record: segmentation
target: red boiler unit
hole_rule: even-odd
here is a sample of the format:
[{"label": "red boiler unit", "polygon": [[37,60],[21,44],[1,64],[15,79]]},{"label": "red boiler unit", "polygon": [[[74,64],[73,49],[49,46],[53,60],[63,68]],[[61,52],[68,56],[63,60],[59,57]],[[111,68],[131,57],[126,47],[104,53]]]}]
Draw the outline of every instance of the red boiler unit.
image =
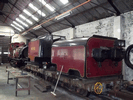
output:
[{"label": "red boiler unit", "polygon": [[21,67],[25,65],[26,64],[25,61],[27,61],[28,53],[28,47],[26,46],[24,42],[20,42],[22,43],[13,43],[9,44],[9,50],[10,54],[8,55],[8,59],[10,63],[11,66],[16,67]]},{"label": "red boiler unit", "polygon": [[89,38],[82,38],[70,40],[58,41],[53,44],[52,51],[52,59],[51,57],[52,63],[54,63],[55,64],[58,71],[60,71],[62,66],[64,66],[63,71],[63,73],[71,75],[78,76],[84,78],[99,77],[103,76],[107,76],[120,75],[122,71],[122,60],[124,57],[124,53],[125,53],[123,48],[125,45],[125,41],[123,40],[119,40],[115,38],[104,37],[102,36],[96,36],[96,35]]}]

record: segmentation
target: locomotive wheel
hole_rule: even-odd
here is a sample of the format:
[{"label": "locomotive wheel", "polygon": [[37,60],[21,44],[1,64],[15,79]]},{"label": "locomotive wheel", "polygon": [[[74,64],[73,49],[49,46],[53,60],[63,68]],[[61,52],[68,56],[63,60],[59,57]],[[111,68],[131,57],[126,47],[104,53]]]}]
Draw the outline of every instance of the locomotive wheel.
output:
[{"label": "locomotive wheel", "polygon": [[80,90],[79,94],[82,95],[84,94],[84,89],[80,89]]},{"label": "locomotive wheel", "polygon": [[83,94],[81,94],[85,97],[86,97],[90,94],[89,93],[88,91],[83,89]]},{"label": "locomotive wheel", "polygon": [[17,67],[17,61],[13,60],[12,61],[11,59],[10,64],[12,67]]},{"label": "locomotive wheel", "polygon": [[73,87],[74,86],[70,86],[68,89],[70,90],[68,91],[72,91]]},{"label": "locomotive wheel", "polygon": [[127,49],[125,55],[125,59],[124,59],[126,64],[128,64],[126,65],[132,69],[133,69],[133,63],[131,63],[130,58],[131,54],[130,56],[130,52],[133,52],[132,48],[133,50],[133,45],[130,45]]},{"label": "locomotive wheel", "polygon": [[72,86],[71,89],[71,91],[75,92],[76,91],[76,87],[74,86]]},{"label": "locomotive wheel", "polygon": [[82,89],[78,88],[76,90],[77,93],[80,93],[80,90]]}]

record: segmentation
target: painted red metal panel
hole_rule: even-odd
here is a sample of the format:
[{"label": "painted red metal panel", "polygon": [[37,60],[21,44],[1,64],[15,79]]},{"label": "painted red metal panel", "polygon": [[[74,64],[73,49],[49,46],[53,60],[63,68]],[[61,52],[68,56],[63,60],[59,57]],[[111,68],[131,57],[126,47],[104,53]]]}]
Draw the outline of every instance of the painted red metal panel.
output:
[{"label": "painted red metal panel", "polygon": [[[88,40],[87,45],[86,47],[82,45],[69,46],[55,47],[52,48],[52,63],[55,63],[57,66],[57,70],[60,71],[62,64],[64,67],[63,72],[67,74],[70,69],[77,70],[79,71],[81,76],[84,77],[85,74],[87,78],[96,77],[106,76],[117,75],[121,74],[122,68],[122,61],[118,63],[118,66],[115,66],[111,60],[107,59],[103,62],[101,63],[102,65],[102,67],[98,67],[98,64],[92,56],[92,51],[94,48],[107,47],[114,47],[114,41],[116,40],[110,39],[105,39],[93,37]],[[85,54],[85,50],[86,48],[86,52]],[[86,58],[86,62],[85,60]]]},{"label": "painted red metal panel", "polygon": [[19,45],[18,49],[17,47],[14,53],[14,58],[19,58],[19,54],[21,49],[24,47],[25,43],[24,42],[20,42],[22,43],[19,43],[18,47]]},{"label": "painted red metal panel", "polygon": [[19,47],[19,43],[15,42],[17,43],[10,43],[9,45],[9,49],[10,55],[9,53],[8,57],[13,58],[14,58],[14,51],[17,47],[18,45]]},{"label": "painted red metal panel", "polygon": [[79,71],[81,76],[84,77],[85,69],[84,71],[85,61],[85,47],[83,46],[73,46],[71,47],[68,46],[64,47],[53,47],[52,50],[52,63],[54,63],[58,66],[57,69],[59,72],[60,70],[62,65],[64,66],[63,71],[64,73],[68,73],[68,72],[70,69]]},{"label": "painted red metal panel", "polygon": [[28,56],[30,59],[30,61],[34,61],[35,56],[36,57],[39,57],[39,40],[35,40],[37,41],[31,41],[28,46],[29,47],[28,52]]},{"label": "painted red metal panel", "polygon": [[86,68],[87,74],[86,74],[88,78],[91,77],[107,76],[116,75],[120,74],[122,70],[122,61],[118,63],[118,66],[115,66],[111,60],[107,59],[103,62],[101,64],[103,65],[100,67],[98,67],[98,65],[94,58],[92,56],[92,51],[94,48],[107,47],[114,47],[113,44],[114,46],[114,42],[115,40],[106,39],[94,38],[90,38],[87,44],[88,44],[87,48],[87,52],[89,49],[89,53],[86,53],[90,55],[88,56],[87,54],[87,66]]}]

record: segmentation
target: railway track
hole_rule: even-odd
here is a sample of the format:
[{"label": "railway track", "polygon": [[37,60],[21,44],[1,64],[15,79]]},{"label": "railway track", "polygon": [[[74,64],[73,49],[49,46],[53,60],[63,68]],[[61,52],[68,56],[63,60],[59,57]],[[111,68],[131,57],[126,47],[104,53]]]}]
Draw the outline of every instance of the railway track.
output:
[{"label": "railway track", "polygon": [[[103,93],[99,95],[97,95],[94,93],[92,93],[86,97],[83,96],[75,92],[71,91],[69,91],[71,90],[66,87],[63,87],[60,85],[57,86],[64,88],[62,89],[66,89],[64,90],[66,91],[73,94],[86,100],[133,100],[133,93],[126,90],[117,91],[117,92],[112,90],[106,93]],[[34,73],[32,72],[31,74],[31,71],[25,71],[29,73],[30,73],[33,79],[41,80],[43,85],[43,81],[47,81],[48,82],[47,80],[43,80],[45,79],[40,77],[36,74],[38,73]],[[56,82],[54,82],[50,84],[52,84],[54,87],[55,83]]]},{"label": "railway track", "polygon": [[[66,87],[58,86],[59,87],[63,88],[64,90],[77,96],[86,100],[121,100],[119,98],[112,96],[114,97],[110,96],[110,98],[106,92],[106,94],[98,95],[94,94],[96,93],[91,93],[86,97],[83,96],[75,92],[71,91],[69,91],[71,90]],[[32,75],[32,79],[33,78],[41,81],[42,85],[44,80],[45,81],[47,80],[45,80],[42,78],[41,78],[35,74],[33,73],[29,73]],[[53,83],[52,83],[51,82],[52,86],[56,85]],[[47,81],[47,82],[48,82],[49,81]],[[43,81],[42,81],[42,80],[43,80]]]}]

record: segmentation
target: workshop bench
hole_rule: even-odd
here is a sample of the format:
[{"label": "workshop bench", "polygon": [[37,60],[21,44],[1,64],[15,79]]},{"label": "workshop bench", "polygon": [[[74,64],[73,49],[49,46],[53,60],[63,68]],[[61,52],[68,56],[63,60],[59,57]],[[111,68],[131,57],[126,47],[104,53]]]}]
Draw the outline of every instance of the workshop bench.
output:
[{"label": "workshop bench", "polygon": [[[24,90],[28,90],[28,94],[30,95],[30,75],[29,75],[26,73],[22,73],[22,71],[18,69],[14,68],[9,68],[5,70],[8,72],[7,80],[7,84],[9,84],[9,80],[11,80],[15,79],[16,82],[15,87],[16,85],[15,94],[17,97],[17,92],[20,91]],[[18,84],[19,86],[18,82],[20,78],[24,78],[28,79],[28,87],[26,88],[18,88]],[[10,73],[13,77],[14,78],[10,78]]]}]

